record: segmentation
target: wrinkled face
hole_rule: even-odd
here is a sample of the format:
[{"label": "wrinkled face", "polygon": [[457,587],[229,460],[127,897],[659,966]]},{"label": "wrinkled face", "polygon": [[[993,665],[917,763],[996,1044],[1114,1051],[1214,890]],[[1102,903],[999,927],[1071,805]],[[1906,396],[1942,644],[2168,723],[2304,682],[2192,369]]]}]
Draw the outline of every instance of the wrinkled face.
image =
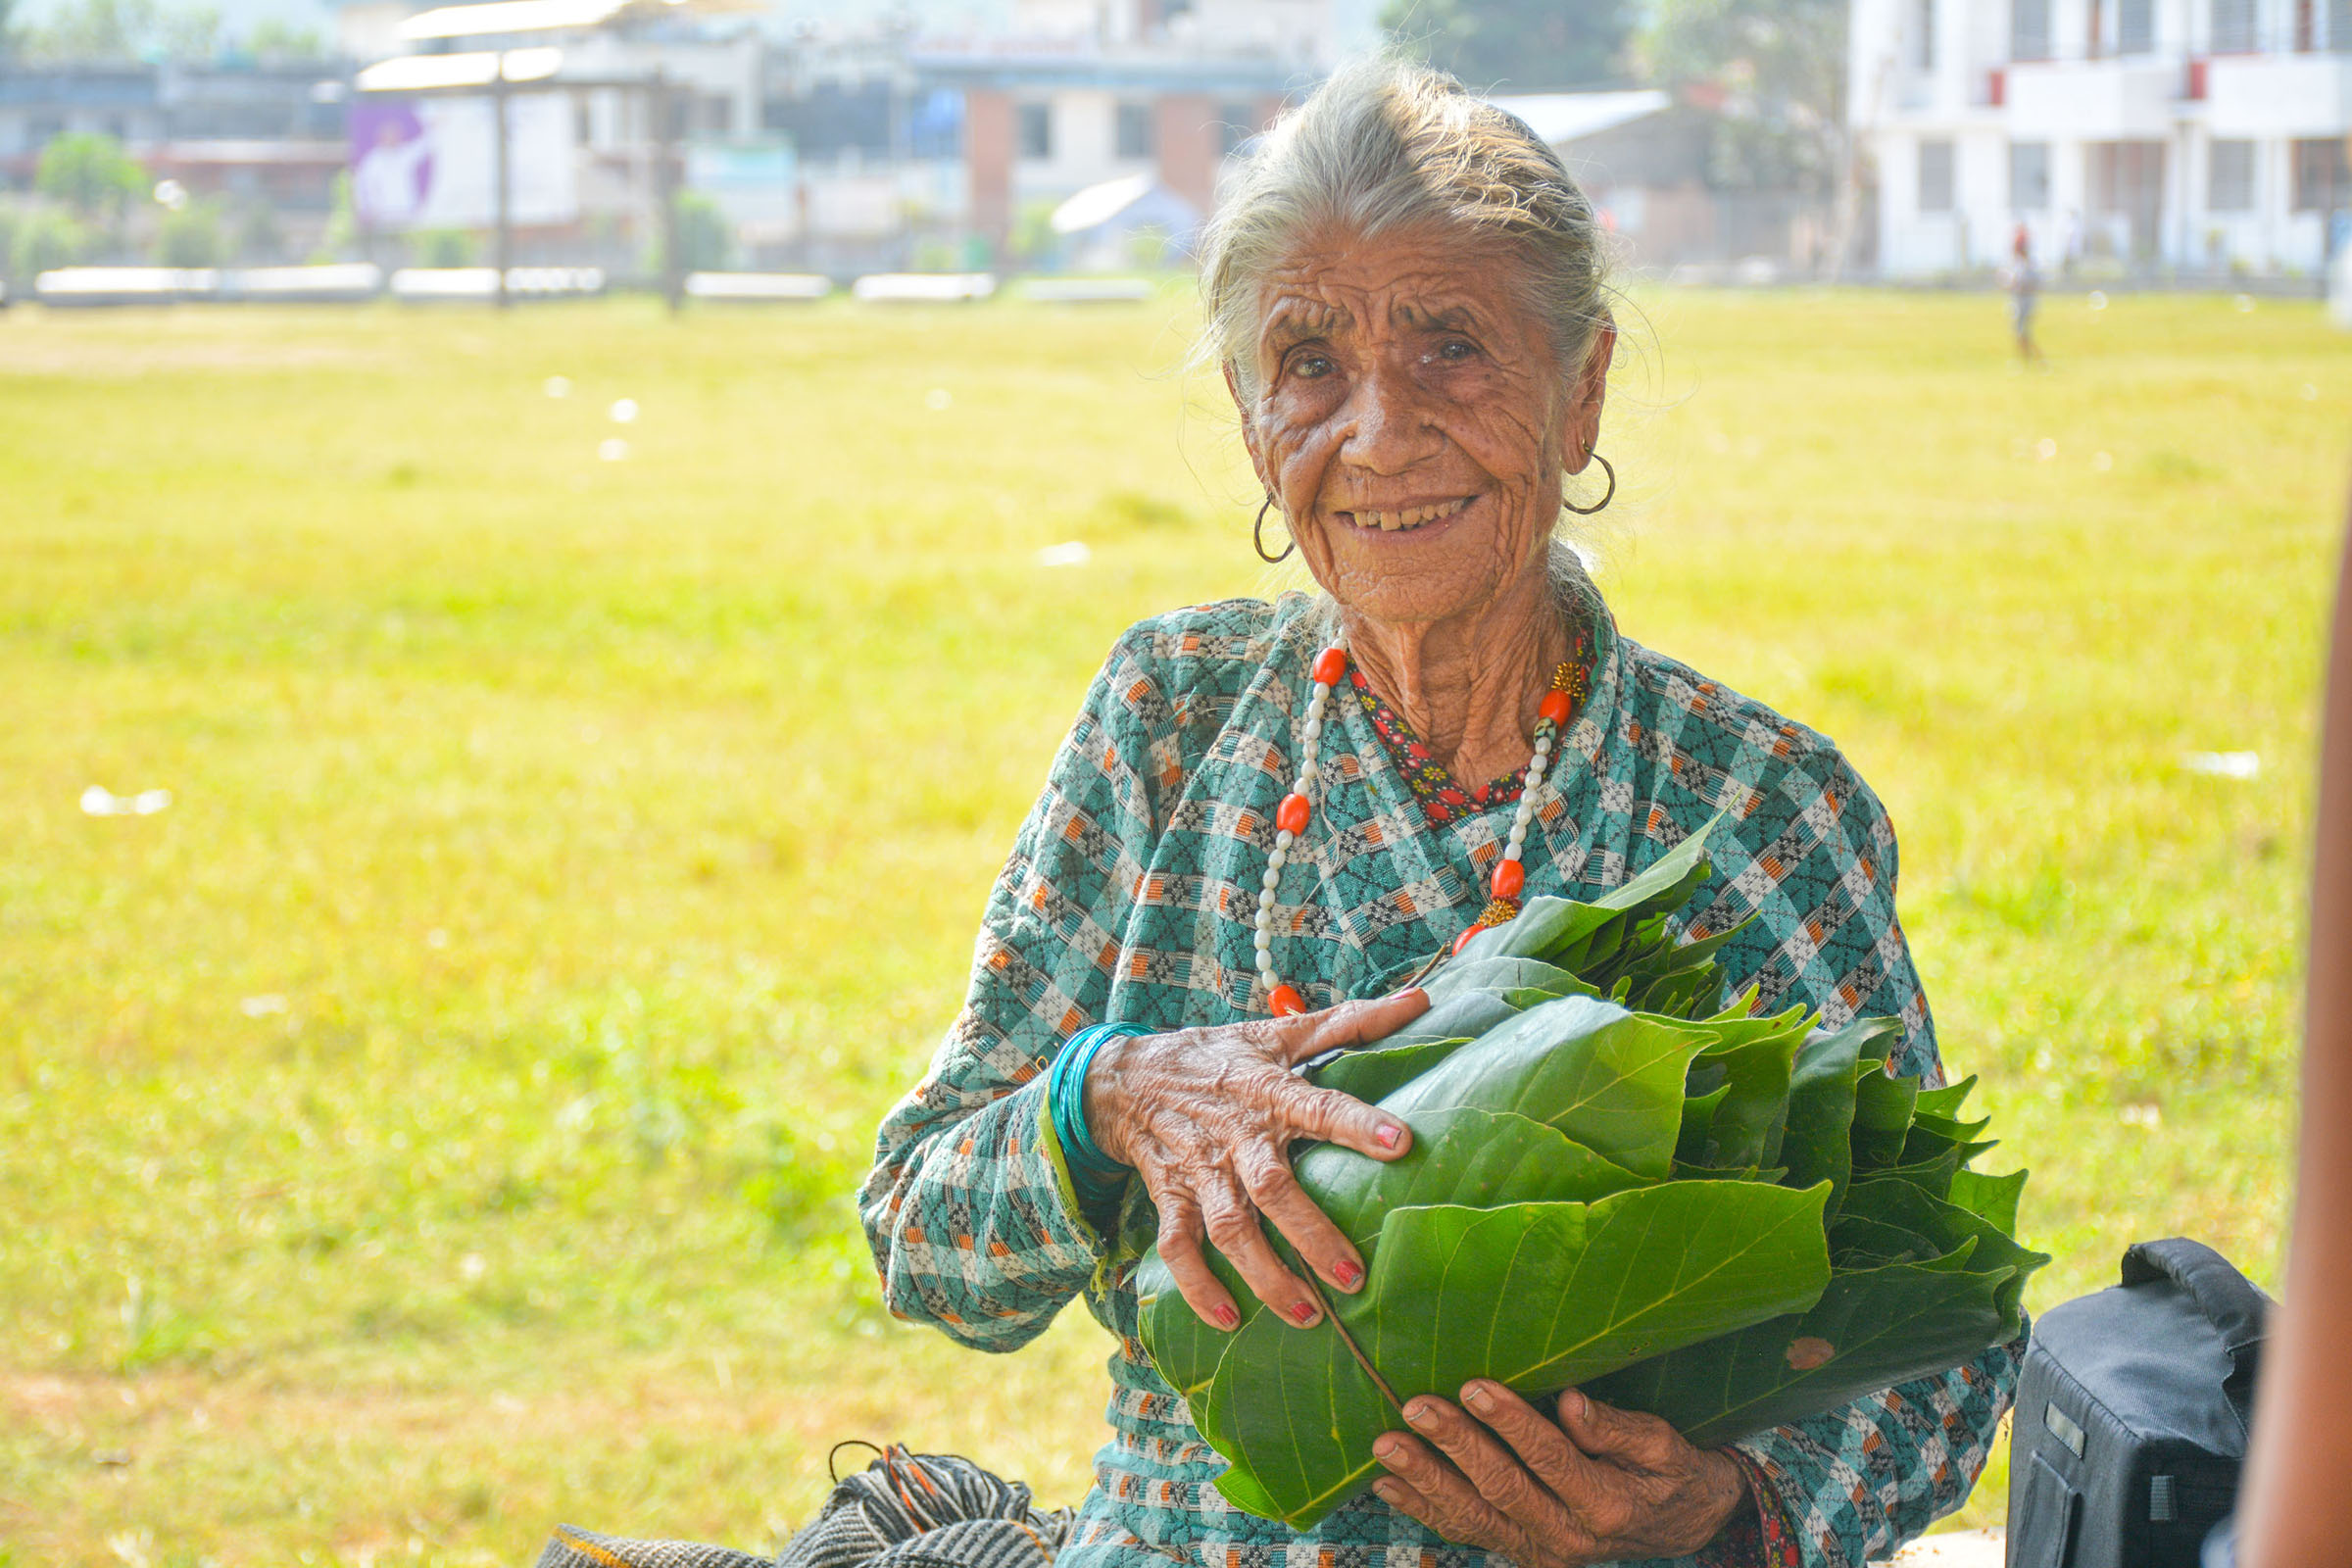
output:
[{"label": "wrinkled face", "polygon": [[1480,611],[1540,566],[1559,508],[1563,470],[1581,469],[1597,422],[1611,337],[1604,329],[1575,386],[1565,385],[1544,323],[1524,309],[1515,287],[1517,262],[1507,253],[1454,230],[1423,228],[1367,239],[1347,230],[1311,234],[1262,280],[1253,380],[1228,372],[1257,474],[1282,505],[1312,574],[1346,609],[1391,624],[1430,623]]}]

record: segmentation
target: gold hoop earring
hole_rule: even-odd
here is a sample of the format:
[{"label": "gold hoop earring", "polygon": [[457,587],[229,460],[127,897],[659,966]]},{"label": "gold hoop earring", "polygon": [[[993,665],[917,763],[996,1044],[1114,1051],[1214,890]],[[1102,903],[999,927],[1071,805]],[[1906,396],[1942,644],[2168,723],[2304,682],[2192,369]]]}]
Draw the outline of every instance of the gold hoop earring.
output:
[{"label": "gold hoop earring", "polygon": [[1607,490],[1599,501],[1589,507],[1580,507],[1562,497],[1562,505],[1569,511],[1581,515],[1589,515],[1604,510],[1613,498],[1616,487],[1616,478],[1612,465],[1595,451],[1588,449],[1589,460],[1601,464],[1608,480]]},{"label": "gold hoop earring", "polygon": [[1296,548],[1297,542],[1295,534],[1280,555],[1269,555],[1265,552],[1262,539],[1262,525],[1266,514],[1275,505],[1275,499],[1269,493],[1253,523],[1253,546],[1260,559],[1270,564],[1282,563]]}]

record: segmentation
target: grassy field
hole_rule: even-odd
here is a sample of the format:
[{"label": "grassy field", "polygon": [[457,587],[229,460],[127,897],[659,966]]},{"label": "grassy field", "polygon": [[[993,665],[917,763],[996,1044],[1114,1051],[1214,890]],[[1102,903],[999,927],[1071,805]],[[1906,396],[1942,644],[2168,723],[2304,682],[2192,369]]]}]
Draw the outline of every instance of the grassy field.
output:
[{"label": "grassy field", "polygon": [[[972,1356],[882,1315],[848,1200],[880,1111],[918,1072],[958,1001],[980,901],[1087,679],[1119,627],[1162,607],[1270,587],[1247,544],[1252,493],[1208,389],[1179,376],[1190,310],[1174,298],[1147,307],[689,314],[623,301],[488,315],[379,310],[0,315],[0,1564],[523,1562],[555,1522],[764,1546],[822,1497],[827,1446],[853,1437],[961,1450],[1074,1500],[1099,1439],[1103,1337],[1078,1312],[1009,1361]],[[2352,432],[2352,346],[2306,304],[2051,299],[2048,375],[2012,373],[1995,297],[1674,293],[1643,297],[1602,442],[1626,482],[1597,546],[1625,628],[1838,738],[1903,831],[1902,910],[1955,1073],[1981,1072],[2010,1158],[2034,1167],[2025,1229],[2055,1254],[2037,1305],[2104,1284],[2130,1239],[2191,1233],[2275,1281],[2284,1194],[2317,640]],[[153,815],[85,815],[88,786],[173,794]],[[2192,770],[2207,752],[2258,753],[2251,779]],[[1075,539],[1092,561],[1043,568],[1037,551]]]}]

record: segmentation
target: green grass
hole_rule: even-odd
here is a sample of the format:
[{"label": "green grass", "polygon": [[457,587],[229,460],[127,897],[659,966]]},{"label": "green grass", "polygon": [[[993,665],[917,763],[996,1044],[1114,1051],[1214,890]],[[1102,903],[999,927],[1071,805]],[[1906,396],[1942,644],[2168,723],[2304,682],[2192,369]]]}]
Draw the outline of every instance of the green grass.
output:
[{"label": "green grass", "polygon": [[[880,1112],[917,1074],[957,1003],[980,901],[1085,684],[1118,627],[1167,606],[1267,587],[1247,541],[1253,495],[1209,387],[1177,376],[1191,316],[1172,301],[1135,308],[660,314],[634,301],[486,315],[381,310],[0,315],[0,1563],[524,1562],[555,1522],[763,1545],[816,1503],[830,1444],[854,1436],[963,1450],[1074,1500],[1101,1434],[1102,1336],[1078,1312],[1011,1361],[981,1359],[882,1316],[847,1201]],[[1955,1073],[1981,1072],[2010,1158],[2033,1165],[2026,1230],[2058,1257],[2034,1294],[2042,1306],[2105,1282],[2128,1240],[2185,1232],[2275,1280],[2284,1196],[2318,629],[2343,497],[2352,349],[2310,306],[2130,297],[2045,312],[2051,375],[2010,372],[1998,299],[1951,295],[1650,295],[1601,443],[1626,482],[1597,545],[1626,629],[1834,735],[1886,800],[1903,836],[1902,911]],[[86,785],[175,793],[160,815],[94,819],[75,805]],[[2189,772],[2187,752],[2258,751],[2251,781]],[[1087,540],[1088,566],[1038,570],[1039,547]]]}]

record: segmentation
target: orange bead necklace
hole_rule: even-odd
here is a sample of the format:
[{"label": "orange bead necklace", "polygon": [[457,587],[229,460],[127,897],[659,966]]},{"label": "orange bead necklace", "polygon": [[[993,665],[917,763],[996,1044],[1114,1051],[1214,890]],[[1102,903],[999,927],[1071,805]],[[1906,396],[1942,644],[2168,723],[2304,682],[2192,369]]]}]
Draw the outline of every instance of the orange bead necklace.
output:
[{"label": "orange bead necklace", "polygon": [[[1341,644],[1323,648],[1310,669],[1313,685],[1301,730],[1299,769],[1290,792],[1280,801],[1275,817],[1277,833],[1261,882],[1254,917],[1254,961],[1272,1013],[1285,1016],[1307,1010],[1301,993],[1279,978],[1272,957],[1274,911],[1282,873],[1293,846],[1306,829],[1314,812],[1307,792],[1315,775],[1317,750],[1330,693],[1347,674],[1348,654]],[[1539,789],[1549,766],[1557,737],[1583,696],[1587,682],[1584,669],[1572,661],[1559,663],[1541,706],[1525,781],[1502,854],[1490,876],[1490,901],[1476,920],[1453,941],[1455,953],[1478,932],[1515,917],[1526,879],[1521,857]]]}]

